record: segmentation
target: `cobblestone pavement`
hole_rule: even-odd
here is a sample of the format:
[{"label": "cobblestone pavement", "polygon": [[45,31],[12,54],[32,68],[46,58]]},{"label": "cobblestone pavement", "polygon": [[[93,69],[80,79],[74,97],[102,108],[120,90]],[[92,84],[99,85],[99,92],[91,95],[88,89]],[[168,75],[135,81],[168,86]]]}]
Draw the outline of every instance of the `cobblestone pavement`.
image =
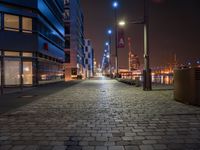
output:
[{"label": "cobblestone pavement", "polygon": [[200,108],[179,103],[173,100],[173,90],[160,90],[145,92],[140,88],[133,87],[113,80],[88,80],[48,96],[35,101],[25,106],[4,114],[0,115],[0,150],[82,150],[157,150],[172,149],[177,150],[200,150]]}]

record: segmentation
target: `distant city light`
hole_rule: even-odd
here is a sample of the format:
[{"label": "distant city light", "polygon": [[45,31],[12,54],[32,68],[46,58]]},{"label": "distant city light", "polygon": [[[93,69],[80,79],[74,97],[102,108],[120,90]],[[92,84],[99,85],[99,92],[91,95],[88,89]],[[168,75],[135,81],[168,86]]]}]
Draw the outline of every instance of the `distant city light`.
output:
[{"label": "distant city light", "polygon": [[111,55],[107,55],[107,58],[111,57],[109,56]]},{"label": "distant city light", "polygon": [[116,2],[113,2],[113,7],[116,8],[118,7],[118,2],[114,1]]},{"label": "distant city light", "polygon": [[107,47],[109,44],[108,42],[105,43]]},{"label": "distant city light", "polygon": [[200,61],[197,61],[197,64],[200,64]]}]

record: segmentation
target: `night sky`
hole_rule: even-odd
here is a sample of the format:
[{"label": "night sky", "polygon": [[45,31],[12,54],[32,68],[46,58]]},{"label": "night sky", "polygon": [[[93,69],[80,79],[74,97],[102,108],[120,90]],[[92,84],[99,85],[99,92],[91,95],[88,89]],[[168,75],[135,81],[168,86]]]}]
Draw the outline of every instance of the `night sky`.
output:
[{"label": "night sky", "polygon": [[[150,39],[150,62],[151,66],[160,66],[167,65],[173,58],[175,52],[179,63],[186,63],[190,61],[195,61],[200,58],[200,0],[150,0],[150,11],[149,15],[150,23]],[[81,0],[81,2],[85,19],[85,37],[91,39],[92,41],[95,52],[95,57],[99,64],[103,55],[104,45],[105,41],[108,39],[107,34],[107,29],[112,27],[114,23],[114,14],[112,6],[112,0]],[[140,19],[143,18],[143,0],[119,0],[120,7],[118,9],[118,16],[119,20],[123,19],[127,21]],[[143,25],[127,24],[125,27],[125,31],[126,39],[131,36],[133,45],[134,53],[138,54],[140,58],[141,64],[143,64]],[[127,68],[128,62],[128,46],[124,49],[119,49],[119,64],[120,68]],[[112,54],[114,55],[114,45]],[[113,39],[114,43],[114,36]]]}]

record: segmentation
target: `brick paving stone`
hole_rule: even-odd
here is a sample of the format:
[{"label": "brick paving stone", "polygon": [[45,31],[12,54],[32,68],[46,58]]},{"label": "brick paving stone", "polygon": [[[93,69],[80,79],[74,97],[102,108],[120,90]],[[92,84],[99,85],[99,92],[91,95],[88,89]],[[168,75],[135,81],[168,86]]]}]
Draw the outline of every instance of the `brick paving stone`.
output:
[{"label": "brick paving stone", "polygon": [[153,146],[151,145],[143,145],[139,146],[140,148],[140,150],[154,150]]},{"label": "brick paving stone", "polygon": [[125,150],[139,150],[139,147],[137,146],[125,146]]},{"label": "brick paving stone", "polygon": [[107,146],[96,146],[95,150],[107,150]]},{"label": "brick paving stone", "polygon": [[0,144],[0,150],[7,150],[11,149],[12,146],[11,145],[7,145],[1,146]]},{"label": "brick paving stone", "polygon": [[158,142],[155,140],[143,140],[143,142],[142,140],[143,144],[156,144]]},{"label": "brick paving stone", "polygon": [[167,148],[167,146],[163,144],[155,144],[152,146],[156,149],[154,150],[166,150]]},{"label": "brick paving stone", "polygon": [[139,88],[125,85],[114,80],[87,80],[85,81],[57,92],[14,110],[0,115],[0,150],[4,148],[15,149],[25,146],[24,149],[28,149],[51,150],[56,148],[77,149],[81,149],[94,150],[99,147],[103,148],[124,150],[129,149],[151,150],[152,149],[192,149],[197,150],[200,146],[200,107],[191,106],[179,103],[173,100],[173,90],[163,90],[146,92]]},{"label": "brick paving stone", "polygon": [[35,145],[28,145],[30,146],[26,146],[24,150],[38,150],[39,148],[39,146]]},{"label": "brick paving stone", "polygon": [[108,150],[125,150],[123,146],[110,146],[109,145]]},{"label": "brick paving stone", "polygon": [[12,150],[21,150],[25,149],[26,146],[15,146],[10,149]]},{"label": "brick paving stone", "polygon": [[54,145],[53,150],[66,150],[67,148],[67,146],[55,146]]},{"label": "brick paving stone", "polygon": [[95,147],[93,146],[84,146],[83,145],[82,150],[95,150]]}]

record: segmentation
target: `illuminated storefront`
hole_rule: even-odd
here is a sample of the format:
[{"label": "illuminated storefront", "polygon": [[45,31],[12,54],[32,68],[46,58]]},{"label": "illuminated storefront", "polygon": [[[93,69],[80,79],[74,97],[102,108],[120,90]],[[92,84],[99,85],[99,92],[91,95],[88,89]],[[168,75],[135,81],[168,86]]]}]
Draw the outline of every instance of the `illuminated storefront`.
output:
[{"label": "illuminated storefront", "polygon": [[64,10],[64,1],[62,0],[49,1],[43,0],[38,1],[32,0],[27,1],[23,0],[17,1],[1,0],[0,3],[0,83],[1,87],[26,86],[32,86],[45,83],[60,81],[64,79],[63,65],[64,59],[64,27],[62,17]]}]

